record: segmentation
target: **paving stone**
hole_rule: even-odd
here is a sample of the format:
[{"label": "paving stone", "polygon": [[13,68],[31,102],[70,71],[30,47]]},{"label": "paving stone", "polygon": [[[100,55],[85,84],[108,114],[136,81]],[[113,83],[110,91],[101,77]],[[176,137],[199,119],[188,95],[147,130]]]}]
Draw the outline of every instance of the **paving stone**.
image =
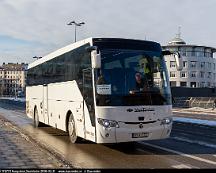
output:
[{"label": "paving stone", "polygon": [[59,168],[59,165],[61,165],[61,168],[69,168],[65,166],[64,165],[64,164],[58,160],[53,156],[43,149],[38,146],[32,142],[28,141],[24,138],[7,123],[6,124],[3,120],[0,115],[0,168],[53,168]]}]

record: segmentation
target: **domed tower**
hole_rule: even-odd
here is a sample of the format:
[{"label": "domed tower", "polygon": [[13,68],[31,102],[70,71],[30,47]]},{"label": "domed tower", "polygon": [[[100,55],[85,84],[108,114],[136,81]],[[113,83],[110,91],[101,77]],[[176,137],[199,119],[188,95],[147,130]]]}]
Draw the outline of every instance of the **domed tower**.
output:
[{"label": "domed tower", "polygon": [[177,51],[181,54],[183,61],[183,67],[182,71],[177,71],[174,57],[172,56],[165,56],[165,59],[170,78],[170,86],[173,87],[190,87],[195,88],[200,87],[198,88],[206,87],[211,88],[216,87],[216,60],[213,56],[213,55],[216,51],[216,49],[212,47],[204,46],[192,45],[186,44],[186,43],[181,37],[180,29],[179,28],[179,32],[176,36],[176,37],[169,41],[167,45],[166,46],[162,46],[164,50]]},{"label": "domed tower", "polygon": [[168,45],[186,45],[186,42],[182,39],[181,38],[181,30],[180,32],[181,28],[179,26],[178,34],[176,34],[176,37],[172,39],[172,40],[168,42]]}]

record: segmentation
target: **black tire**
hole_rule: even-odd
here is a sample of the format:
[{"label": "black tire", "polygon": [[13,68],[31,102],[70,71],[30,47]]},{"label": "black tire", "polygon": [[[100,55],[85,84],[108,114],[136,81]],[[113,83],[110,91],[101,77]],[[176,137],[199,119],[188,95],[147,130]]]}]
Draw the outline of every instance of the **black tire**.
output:
[{"label": "black tire", "polygon": [[78,138],[76,132],[76,128],[74,118],[72,114],[71,114],[68,121],[68,132],[69,138],[71,142],[71,143],[75,143],[78,142]]},{"label": "black tire", "polygon": [[36,107],[34,111],[34,115],[33,124],[35,128],[42,126],[41,125],[41,123],[39,121],[38,111]]}]

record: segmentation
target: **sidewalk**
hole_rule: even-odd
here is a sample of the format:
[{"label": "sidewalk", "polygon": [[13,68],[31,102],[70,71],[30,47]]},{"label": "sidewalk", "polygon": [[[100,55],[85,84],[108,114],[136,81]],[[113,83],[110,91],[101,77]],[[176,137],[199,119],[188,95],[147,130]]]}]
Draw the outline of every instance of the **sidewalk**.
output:
[{"label": "sidewalk", "polygon": [[191,108],[174,108],[172,109],[174,113],[175,112],[188,113],[206,114],[215,115],[216,117],[216,109],[212,110],[212,108],[204,109],[206,108],[197,107],[193,107]]},{"label": "sidewalk", "polygon": [[207,125],[216,127],[216,108],[215,110],[202,108],[198,107],[194,107],[192,108],[173,108],[172,110],[174,117],[174,121],[188,122],[193,123]]},{"label": "sidewalk", "polygon": [[0,168],[53,168],[51,169],[58,168],[69,168],[45,150],[41,148],[33,142],[28,139],[28,137],[21,133],[9,122],[2,117],[0,115]]}]

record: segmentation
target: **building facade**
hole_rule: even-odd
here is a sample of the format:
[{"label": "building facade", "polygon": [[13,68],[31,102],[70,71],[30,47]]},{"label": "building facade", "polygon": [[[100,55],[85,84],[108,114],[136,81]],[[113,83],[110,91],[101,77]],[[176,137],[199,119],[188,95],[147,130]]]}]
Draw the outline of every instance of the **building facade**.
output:
[{"label": "building facade", "polygon": [[173,87],[184,87],[201,88],[205,87],[209,88],[213,88],[216,87],[216,58],[214,58],[214,54],[216,51],[216,49],[212,47],[205,46],[191,45],[186,44],[186,42],[180,38],[180,35],[170,41],[167,46],[162,46],[164,50],[177,51],[181,54],[183,61],[183,67],[182,71],[177,71],[176,66],[175,60],[173,56],[165,56],[165,59],[168,71],[170,78],[170,86]]},{"label": "building facade", "polygon": [[23,95],[25,92],[26,79],[27,71],[27,64],[21,63],[23,64],[18,64],[10,63],[6,64],[4,62],[2,66],[0,66],[0,96],[4,95],[11,96],[16,96]]}]

